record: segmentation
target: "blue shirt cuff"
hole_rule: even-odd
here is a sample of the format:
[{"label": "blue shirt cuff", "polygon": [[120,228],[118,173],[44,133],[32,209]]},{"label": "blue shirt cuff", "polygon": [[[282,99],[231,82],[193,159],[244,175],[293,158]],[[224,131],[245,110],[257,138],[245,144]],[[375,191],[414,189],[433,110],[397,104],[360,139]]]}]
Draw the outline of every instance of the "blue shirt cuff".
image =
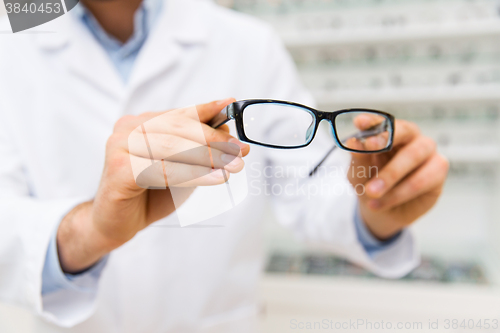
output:
[{"label": "blue shirt cuff", "polygon": [[362,245],[367,253],[371,257],[380,251],[386,250],[394,243],[399,239],[402,232],[397,233],[396,235],[385,241],[381,241],[376,238],[367,227],[362,217],[360,212],[359,205],[356,205],[354,218],[357,235],[359,241]]},{"label": "blue shirt cuff", "polygon": [[61,290],[74,290],[87,293],[95,293],[97,290],[99,279],[108,259],[108,255],[93,266],[84,272],[75,275],[69,274],[65,274],[62,270],[59,261],[56,238],[57,229],[52,236],[47,250],[45,262],[42,274],[42,295],[55,292]]}]

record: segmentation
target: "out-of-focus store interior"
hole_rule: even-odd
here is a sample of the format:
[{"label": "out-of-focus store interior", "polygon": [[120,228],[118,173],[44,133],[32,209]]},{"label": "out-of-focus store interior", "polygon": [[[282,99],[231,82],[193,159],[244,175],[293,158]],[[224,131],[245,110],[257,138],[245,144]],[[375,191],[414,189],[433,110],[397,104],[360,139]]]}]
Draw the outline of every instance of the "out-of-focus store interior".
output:
[{"label": "out-of-focus store interior", "polygon": [[[387,111],[401,118],[416,122],[425,134],[435,139],[439,150],[451,161],[451,170],[443,196],[436,208],[415,226],[423,256],[422,266],[401,281],[395,282],[382,281],[342,260],[306,247],[296,240],[293,235],[269,218],[266,234],[269,258],[263,290],[264,305],[267,309],[266,330],[270,332],[289,331],[293,318],[355,318],[428,320],[434,318],[478,319],[492,315],[500,316],[500,297],[496,291],[500,283],[499,171],[500,147],[500,1],[491,0],[218,0],[220,4],[258,17],[268,22],[278,31],[297,64],[305,84],[315,96],[320,109],[333,111],[341,108],[366,107]],[[477,327],[451,327],[451,331],[481,330]]]}]

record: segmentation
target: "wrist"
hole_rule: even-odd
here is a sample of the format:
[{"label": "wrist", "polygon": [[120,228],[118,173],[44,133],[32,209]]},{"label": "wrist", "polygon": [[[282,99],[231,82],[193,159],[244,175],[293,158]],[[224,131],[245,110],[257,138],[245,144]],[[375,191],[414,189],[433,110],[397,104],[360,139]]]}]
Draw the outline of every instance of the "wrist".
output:
[{"label": "wrist", "polygon": [[108,240],[95,228],[92,217],[92,202],[88,202],[75,207],[62,221],[58,229],[56,238],[58,251],[59,261],[63,272],[72,274],[80,272],[85,270],[97,263],[101,258],[119,246]]},{"label": "wrist", "polygon": [[363,206],[360,206],[360,212],[362,221],[367,229],[374,238],[381,242],[385,242],[390,240],[399,233],[400,233],[403,228],[398,224],[391,221],[387,218],[383,216],[376,215],[366,211]]}]

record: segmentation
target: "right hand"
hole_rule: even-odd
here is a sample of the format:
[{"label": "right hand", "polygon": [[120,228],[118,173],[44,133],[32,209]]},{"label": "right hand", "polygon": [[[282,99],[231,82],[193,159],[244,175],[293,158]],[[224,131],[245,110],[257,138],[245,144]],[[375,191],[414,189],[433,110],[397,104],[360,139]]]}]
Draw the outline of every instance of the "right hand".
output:
[{"label": "right hand", "polygon": [[[107,142],[105,164],[99,188],[94,200],[77,207],[64,218],[59,227],[57,235],[58,250],[61,266],[65,272],[72,273],[84,270],[97,262],[100,258],[133,238],[135,234],[152,223],[174,212],[175,207],[168,187],[175,186],[183,187],[186,200],[196,186],[207,186],[223,184],[230,174],[240,172],[245,164],[239,156],[247,156],[250,148],[230,135],[226,125],[216,130],[205,124],[235,99],[228,99],[197,106],[197,115],[190,114],[186,108],[157,113],[147,113],[137,116],[125,116],[116,123],[113,133]],[[138,185],[134,176],[131,163],[135,165],[151,165],[151,154],[155,162]],[[150,150],[144,143],[144,135],[141,128],[146,130]],[[207,142],[218,149],[212,147],[208,158],[208,149],[203,148]],[[147,128],[140,126],[146,122]],[[165,189],[156,190],[147,187]],[[229,142],[232,144],[216,144]],[[212,163],[216,170],[212,170]],[[197,152],[192,154],[184,152]]]}]

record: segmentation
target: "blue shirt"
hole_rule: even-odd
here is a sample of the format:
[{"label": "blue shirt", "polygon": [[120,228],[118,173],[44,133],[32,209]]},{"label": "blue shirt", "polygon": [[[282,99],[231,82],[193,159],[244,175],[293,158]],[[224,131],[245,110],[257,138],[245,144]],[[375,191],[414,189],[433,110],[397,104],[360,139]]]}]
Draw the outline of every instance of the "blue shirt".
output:
[{"label": "blue shirt", "polygon": [[162,8],[162,0],[143,0],[143,2],[135,14],[134,21],[134,30],[133,34],[128,41],[124,44],[104,31],[91,13],[81,5],[76,6],[71,13],[80,18],[109,56],[123,80],[127,82],[132,70],[136,59],[139,53],[146,41],[149,34],[157,20]]},{"label": "blue shirt", "polygon": [[[127,82],[133,69],[134,63],[161,11],[162,0],[144,0],[134,17],[134,32],[131,38],[123,44],[105,32],[94,17],[81,5],[77,5],[71,13],[77,15],[94,36],[98,42],[105,50],[125,83]],[[56,242],[57,227],[49,243],[42,275],[42,295],[54,292],[63,289],[71,289],[83,292],[95,292],[101,273],[107,262],[107,256],[94,266],[82,273],[73,275],[63,273],[59,263]],[[370,256],[388,247],[397,239],[399,235],[386,242],[378,241],[367,228],[361,218],[358,207],[356,207],[355,218],[355,223],[358,239]]]}]

